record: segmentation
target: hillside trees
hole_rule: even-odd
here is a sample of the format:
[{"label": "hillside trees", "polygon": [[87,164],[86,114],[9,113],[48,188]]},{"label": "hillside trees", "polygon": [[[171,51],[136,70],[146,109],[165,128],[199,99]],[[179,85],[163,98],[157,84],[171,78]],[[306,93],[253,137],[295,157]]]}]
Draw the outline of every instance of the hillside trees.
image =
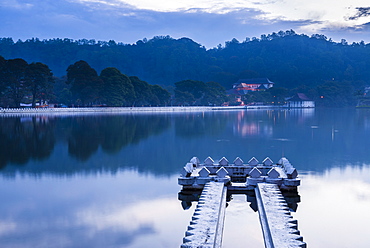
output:
[{"label": "hillside trees", "polygon": [[221,105],[228,100],[227,99],[225,88],[218,83],[216,82],[207,82],[206,85],[206,89],[204,97],[202,101],[203,104],[206,105]]},{"label": "hillside trees", "polygon": [[52,90],[54,79],[50,70],[47,65],[38,62],[29,64],[24,59],[14,59],[6,60],[0,56],[0,99],[3,106],[20,107],[20,103],[27,103],[31,102],[34,108],[37,100],[49,100],[52,96]]},{"label": "hillside trees", "polygon": [[128,77],[120,72],[118,69],[111,67],[105,69],[101,72],[100,77],[103,82],[103,85],[101,93],[105,103],[109,106],[126,106],[131,105],[134,101],[136,97],[133,85]]},{"label": "hillside trees", "polygon": [[[72,95],[73,102],[77,104],[77,105],[88,106],[95,104],[103,104],[107,106],[147,106],[152,105],[157,106],[162,105],[166,105],[170,99],[170,95],[168,91],[157,85],[151,85],[135,76],[131,76],[129,77],[121,73],[117,68],[111,67],[103,69],[99,76],[93,68],[85,61],[78,61],[67,68],[67,83],[70,84],[70,91]],[[65,94],[68,89],[65,89],[60,92]]]},{"label": "hillside trees", "polygon": [[170,100],[171,96],[169,92],[165,89],[158,85],[152,85],[151,88],[152,93],[156,96],[159,102],[159,105],[163,106],[168,104]]},{"label": "hillside trees", "polygon": [[135,95],[136,95],[135,100],[133,105],[136,106],[152,105],[155,106],[162,105],[166,105],[170,98],[170,95],[168,91],[157,85],[151,85],[135,76],[130,76],[132,77],[129,77],[134,87]]},{"label": "hillside trees", "polygon": [[342,107],[354,105],[356,104],[355,94],[354,89],[352,85],[347,81],[328,81],[323,84],[317,87],[317,105],[319,106]]},{"label": "hillside trees", "polygon": [[140,78],[147,81],[153,82],[160,85],[168,85],[180,80],[191,78],[199,80],[206,75],[206,70],[203,69],[207,64],[206,48],[188,38],[173,39],[169,36],[156,36],[149,40],[138,41],[135,45],[116,48],[125,51],[129,56],[129,60],[124,64],[130,64],[130,70],[125,70],[131,74],[136,75]]},{"label": "hillside trees", "polygon": [[6,87],[5,93],[12,101],[12,106],[19,107],[22,100],[26,95],[28,90],[27,85],[28,87],[27,68],[28,64],[25,60],[21,59],[12,59],[7,61],[5,68],[5,75],[4,79]]},{"label": "hillside trees", "polygon": [[[177,82],[185,81],[189,79],[199,82],[217,82],[229,90],[238,79],[249,78],[266,77],[276,83],[275,87],[283,87],[289,90],[300,89],[304,86],[310,88],[313,96],[317,96],[317,89],[330,81],[343,82],[348,82],[354,90],[359,90],[370,83],[370,45],[363,42],[349,44],[345,41],[337,43],[320,34],[315,34],[311,36],[296,33],[292,30],[287,30],[252,38],[246,38],[243,42],[235,39],[226,42],[225,46],[220,45],[216,48],[208,49],[188,38],[175,39],[168,36],[157,36],[151,39],[144,39],[133,44],[124,44],[113,41],[107,41],[59,39],[41,40],[36,38],[23,41],[19,40],[15,42],[10,38],[0,38],[0,55],[9,60],[21,58],[27,62],[38,61],[48,66],[60,78],[66,74],[65,69],[77,61],[85,61],[95,72],[92,77],[99,81],[96,86],[79,88],[72,81],[67,87],[63,87],[63,99],[67,99],[69,94],[73,95],[73,101],[77,100],[82,104],[82,97],[86,98],[84,105],[101,103],[105,100],[112,100],[103,95],[101,86],[105,84],[95,71],[101,71],[109,66],[136,78],[128,78],[143,90],[144,98],[135,94],[135,99],[125,100],[124,105],[166,105],[165,101],[159,99],[156,89],[173,86]],[[180,89],[175,90],[177,104],[212,104],[211,97],[207,100],[207,95],[199,96],[191,90]],[[7,102],[14,106],[16,96],[6,98]],[[148,87],[141,82],[162,85],[157,88],[151,85]],[[264,99],[267,95],[256,94],[256,99]],[[0,87],[5,92],[5,83],[3,79]],[[10,96],[11,91],[8,84],[6,96]],[[95,85],[94,81],[88,80],[88,84]],[[201,83],[195,87],[201,87]],[[330,102],[321,101],[326,104]]]},{"label": "hillside trees", "polygon": [[187,92],[191,93],[194,97],[195,99],[199,99],[202,98],[206,90],[206,86],[204,82],[200,81],[192,80],[182,80],[184,81],[176,82],[175,85],[176,89],[175,90],[182,92]]},{"label": "hillside trees", "polygon": [[129,78],[134,88],[134,91],[136,96],[133,105],[136,106],[149,105],[154,101],[156,101],[156,99],[153,99],[153,96],[151,92],[149,84],[147,82],[143,81],[136,76],[131,76]]},{"label": "hillside trees", "polygon": [[6,61],[1,55],[0,57],[0,96],[1,98],[2,93],[5,88],[5,71]]},{"label": "hillside trees", "polygon": [[177,89],[174,90],[175,94],[175,103],[179,105],[191,105],[195,104],[196,98],[195,100],[194,95],[189,92],[185,91],[181,91]]},{"label": "hillside trees", "polygon": [[52,87],[54,82],[53,73],[52,75],[51,71],[48,66],[42,63],[38,62],[36,63],[31,63],[28,67],[28,72],[29,88],[30,92],[32,95],[32,107],[36,107],[36,99],[45,100],[47,100],[51,98],[52,91]]},{"label": "hillside trees", "polygon": [[293,88],[303,84],[314,88],[333,78],[340,81],[347,80],[356,88],[365,84],[369,84],[370,72],[368,66],[370,62],[370,45],[363,42],[350,44],[343,42],[336,43],[323,35],[315,34],[310,37],[303,34],[297,34],[292,30],[288,30],[261,36],[260,38],[246,38],[243,42],[235,39],[227,41],[224,47],[220,46],[207,50],[199,44],[188,38],[175,39],[168,36],[157,36],[149,40],[144,39],[133,44],[124,44],[113,41],[108,42],[91,40],[52,39],[48,40],[31,39],[24,41],[13,42],[11,38],[0,38],[0,54],[7,59],[22,58],[26,61],[39,61],[50,66],[56,76],[63,76],[68,65],[81,60],[85,61],[99,72],[107,67],[114,67],[128,75],[135,75],[142,80],[156,84],[167,86],[188,79],[205,82],[212,81],[218,82],[227,89],[240,78],[245,78],[247,70],[250,76],[267,77],[282,87]]},{"label": "hillside trees", "polygon": [[226,42],[225,46],[220,46],[206,50],[204,47],[188,38],[175,39],[168,36],[157,36],[149,40],[144,39],[133,44],[125,44],[109,41],[58,39],[43,40],[33,39],[14,42],[9,38],[0,38],[0,54],[7,59],[22,58],[28,62],[39,61],[50,66],[56,76],[63,76],[68,65],[80,60],[85,61],[98,71],[102,70],[107,67],[114,67],[128,75],[134,75],[145,81],[165,86],[173,85],[174,83],[188,79],[205,82],[212,81],[218,82],[227,89],[240,78],[244,78],[246,71],[250,71],[249,75],[260,75],[257,77],[266,77],[277,83],[282,87],[293,88],[303,84],[314,88],[333,78],[340,81],[347,80],[356,88],[365,84],[369,84],[370,72],[368,66],[370,62],[370,45],[363,42],[350,44],[346,42],[334,42],[323,35],[315,34],[310,37],[303,34],[297,34],[293,30],[289,30],[260,36],[260,38],[246,38],[243,42],[235,39]]},{"label": "hillside trees", "polygon": [[99,78],[97,73],[86,61],[80,60],[67,68],[67,83],[72,85],[71,86],[70,90],[74,99],[77,103],[81,103],[83,106],[87,105],[91,105],[98,102],[100,99],[100,93],[103,83],[101,79]]},{"label": "hillside trees", "polygon": [[205,83],[201,81],[189,80],[183,80],[175,83],[175,98],[177,103],[183,105],[220,105],[227,100],[225,89],[219,83],[213,82],[209,82]]}]

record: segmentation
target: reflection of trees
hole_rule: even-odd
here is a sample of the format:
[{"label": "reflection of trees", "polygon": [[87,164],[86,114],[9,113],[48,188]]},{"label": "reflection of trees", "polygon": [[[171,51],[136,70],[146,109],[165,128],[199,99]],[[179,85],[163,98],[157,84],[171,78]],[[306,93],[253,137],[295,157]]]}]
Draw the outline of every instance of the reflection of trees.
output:
[{"label": "reflection of trees", "polygon": [[99,118],[93,116],[91,117],[84,116],[80,117],[76,117],[71,119],[70,125],[71,129],[68,138],[68,150],[71,155],[82,160],[86,160],[93,154],[98,150],[99,145],[100,141],[99,132],[100,132],[99,127]]},{"label": "reflection of trees", "polygon": [[[135,166],[139,171],[159,173],[172,173],[179,170],[184,163],[193,156],[197,156],[202,160],[209,156],[218,159],[224,156],[230,161],[240,156],[245,162],[253,156],[260,160],[268,156],[275,160],[286,155],[298,170],[320,171],[332,166],[343,166],[349,163],[357,164],[370,163],[369,143],[370,137],[370,125],[369,110],[316,109],[314,113],[307,113],[302,110],[276,110],[207,112],[203,113],[159,114],[90,115],[63,117],[0,117],[0,169],[11,163],[16,165],[29,163],[31,167],[15,168],[29,172],[75,173],[79,171],[97,171],[103,169],[115,171],[122,166]],[[243,135],[234,127],[251,125],[258,123],[260,132]],[[49,161],[42,163],[32,163],[32,159],[37,160],[48,158],[52,154]],[[162,133],[170,127],[173,120],[174,126],[173,132]],[[147,138],[155,134],[162,134],[152,139]],[[69,155],[64,154],[67,144]],[[268,127],[268,133],[260,128]],[[96,152],[98,156],[91,159]],[[15,170],[9,166],[9,171]]]},{"label": "reflection of trees", "polygon": [[71,155],[81,160],[86,160],[97,151],[100,146],[105,152],[112,153],[118,152],[124,147],[132,143],[136,143],[148,137],[153,134],[162,132],[164,129],[168,128],[170,124],[169,119],[164,116],[144,115],[139,115],[135,116],[131,115],[118,115],[114,116],[85,116],[72,118],[70,125],[71,129],[68,139],[68,150]]},{"label": "reflection of trees", "polygon": [[21,164],[25,164],[31,159],[44,159],[49,157],[53,151],[56,140],[67,140],[69,155],[83,161],[88,159],[101,148],[104,152],[111,153],[119,152],[122,148],[132,143],[137,143],[143,139],[147,138],[151,135],[162,132],[170,126],[170,119],[163,115],[117,115],[115,116],[91,115],[89,116],[77,116],[60,118],[56,117],[42,117],[38,116],[30,117],[14,117],[0,118],[0,168],[5,167],[8,163]]},{"label": "reflection of trees", "polygon": [[103,134],[103,139],[101,145],[103,150],[109,153],[113,153],[117,152],[127,145],[133,142],[133,136],[137,131],[137,124],[130,118],[123,118],[120,116],[113,116],[108,119],[104,119],[102,122],[102,128],[101,130]]},{"label": "reflection of trees", "polygon": [[303,170],[322,171],[332,166],[346,166],[349,164],[356,164],[369,163],[370,159],[370,154],[368,150],[370,137],[369,126],[366,121],[369,113],[362,110],[356,111],[353,109],[322,109],[318,108],[313,112],[308,112],[305,110],[261,110],[254,113],[247,110],[245,115],[238,119],[238,123],[246,123],[245,124],[261,121],[261,124],[271,126],[271,136],[261,131],[256,135],[249,134],[245,136],[236,133],[236,138],[234,138],[234,147],[243,146],[250,156],[254,156],[260,159],[269,156],[272,158],[278,158],[283,155],[288,157],[293,162],[295,167],[299,170]]},{"label": "reflection of trees", "polygon": [[55,142],[55,138],[53,134],[54,124],[53,120],[35,116],[27,118],[21,117],[0,118],[0,167],[5,167],[7,163],[25,164],[30,159],[44,159],[48,157],[53,150]]}]

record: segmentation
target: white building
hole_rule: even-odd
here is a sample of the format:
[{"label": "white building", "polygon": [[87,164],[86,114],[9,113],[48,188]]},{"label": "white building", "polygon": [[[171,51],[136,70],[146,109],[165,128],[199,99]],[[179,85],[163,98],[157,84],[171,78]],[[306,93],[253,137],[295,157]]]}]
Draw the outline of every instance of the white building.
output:
[{"label": "white building", "polygon": [[283,106],[285,107],[290,108],[314,108],[315,106],[315,102],[311,100],[303,93],[298,93],[291,97],[286,99],[287,103]]}]

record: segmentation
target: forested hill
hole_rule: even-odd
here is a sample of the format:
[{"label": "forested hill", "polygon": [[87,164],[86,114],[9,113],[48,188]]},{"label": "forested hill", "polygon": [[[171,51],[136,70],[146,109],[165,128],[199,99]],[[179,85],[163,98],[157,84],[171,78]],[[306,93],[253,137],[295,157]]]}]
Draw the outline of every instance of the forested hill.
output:
[{"label": "forested hill", "polygon": [[29,63],[34,62],[42,62],[48,66],[57,77],[65,76],[68,66],[80,60],[84,60],[99,72],[103,69],[109,67],[114,67],[127,75],[135,75],[151,84],[172,85],[176,82],[187,79],[197,80],[206,82],[213,81],[218,82],[226,88],[230,88],[232,84],[241,78],[266,77],[281,87],[294,88],[300,85],[315,87],[329,80],[350,82],[356,88],[370,83],[370,45],[363,42],[349,44],[344,40],[339,43],[333,41],[322,35],[314,35],[310,37],[290,31],[274,33],[255,38],[239,41],[235,39],[227,42],[222,46],[208,50],[201,45],[188,38],[174,39],[168,36],[155,37],[149,40],[144,39],[132,44],[117,43],[113,41],[106,42],[91,40],[51,39],[47,40],[33,39],[15,42],[10,38],[0,38],[0,55],[6,59],[23,58]]}]

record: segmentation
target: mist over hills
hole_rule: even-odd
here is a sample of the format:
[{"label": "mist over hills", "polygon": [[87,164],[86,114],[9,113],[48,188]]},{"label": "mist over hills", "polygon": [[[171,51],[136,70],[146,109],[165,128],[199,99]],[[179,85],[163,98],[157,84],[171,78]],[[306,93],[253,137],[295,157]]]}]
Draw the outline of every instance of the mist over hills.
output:
[{"label": "mist over hills", "polygon": [[108,67],[115,67],[128,76],[135,75],[151,84],[158,84],[164,86],[170,86],[179,81],[189,79],[207,82],[213,81],[221,84],[227,89],[240,78],[267,77],[279,87],[293,88],[301,86],[315,87],[328,81],[347,81],[356,88],[360,88],[369,83],[370,77],[370,45],[363,42],[348,44],[344,39],[340,42],[335,42],[323,35],[318,34],[310,36],[296,33],[292,30],[288,30],[252,38],[246,38],[243,42],[234,39],[216,47],[208,50],[203,46],[189,38],[174,39],[169,36],[157,36],[151,39],[140,40],[133,44],[118,43],[112,40],[108,41],[59,39],[40,40],[36,38],[14,42],[12,38],[0,38],[0,55],[6,59],[23,58],[29,63],[34,62],[41,62],[49,66],[55,76],[60,77],[64,76],[69,65],[81,60],[88,62],[90,66],[99,72]]}]

